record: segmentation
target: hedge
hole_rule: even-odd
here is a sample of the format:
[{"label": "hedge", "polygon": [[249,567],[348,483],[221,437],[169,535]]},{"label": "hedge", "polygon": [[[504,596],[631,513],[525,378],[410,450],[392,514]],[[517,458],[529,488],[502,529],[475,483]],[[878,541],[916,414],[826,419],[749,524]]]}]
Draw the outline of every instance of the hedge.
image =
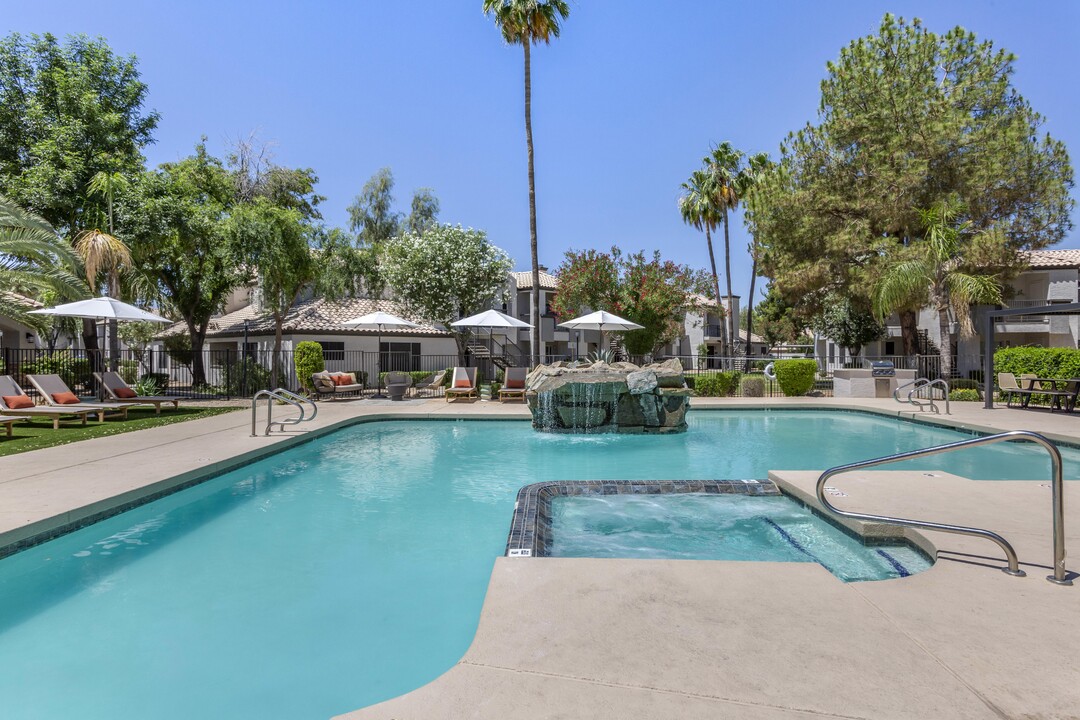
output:
[{"label": "hedge", "polygon": [[974,389],[957,389],[951,391],[949,395],[949,401],[979,401],[981,400],[979,391]]},{"label": "hedge", "polygon": [[744,397],[763,397],[765,388],[765,379],[762,375],[743,376],[740,385],[740,394]]},{"label": "hedge", "polygon": [[809,392],[813,387],[818,368],[815,360],[809,359],[790,359],[774,361],[774,372],[781,390],[785,396],[802,396]]},{"label": "hedge", "polygon": [[1065,379],[1080,377],[1080,350],[1064,348],[1012,347],[997,350],[994,355],[994,366],[995,380],[998,373],[1005,372],[1012,373],[1019,378],[1021,374],[1029,373],[1041,378],[1061,378]]},{"label": "hedge", "polygon": [[733,371],[705,374],[694,375],[694,391],[697,396],[708,397],[718,397],[734,395],[735,391],[739,384],[740,373]]},{"label": "hedge", "polygon": [[312,391],[314,390],[310,387],[312,374],[325,371],[325,363],[323,349],[320,343],[312,341],[302,341],[296,345],[293,359],[297,380],[302,388]]}]

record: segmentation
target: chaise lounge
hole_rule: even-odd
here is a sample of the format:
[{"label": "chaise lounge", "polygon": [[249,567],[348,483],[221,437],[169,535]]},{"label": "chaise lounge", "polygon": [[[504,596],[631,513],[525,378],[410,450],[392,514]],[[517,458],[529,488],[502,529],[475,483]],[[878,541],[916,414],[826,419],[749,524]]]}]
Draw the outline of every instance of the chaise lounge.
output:
[{"label": "chaise lounge", "polygon": [[510,398],[519,398],[524,402],[526,398],[526,380],[528,372],[528,368],[522,367],[509,367],[505,369],[504,383],[497,394],[501,403]]},{"label": "chaise lounge", "polygon": [[90,402],[83,401],[70,390],[58,374],[31,375],[27,374],[27,379],[36,388],[47,405],[66,409],[74,406],[90,409],[99,413],[99,421],[104,421],[106,412],[119,413],[122,419],[127,419],[128,410],[136,405],[135,403],[119,402],[106,403]]},{"label": "chaise lounge", "polygon": [[450,386],[446,389],[445,394],[447,403],[458,397],[477,398],[477,388],[476,383],[477,371],[477,367],[454,367]]},{"label": "chaise lounge", "polygon": [[79,419],[84,427],[87,422],[87,416],[92,413],[98,414],[98,420],[104,420],[104,411],[85,407],[73,407],[61,408],[36,406],[32,398],[27,395],[11,376],[5,375],[0,377],[0,415],[7,416],[18,416],[22,418],[47,417],[53,420],[53,429],[59,429],[60,418]]},{"label": "chaise lounge", "polygon": [[179,398],[164,396],[140,396],[122,378],[118,373],[112,371],[101,373],[95,372],[94,376],[103,387],[107,396],[105,402],[118,403],[126,403],[134,405],[154,405],[156,414],[160,414],[162,404],[172,403],[176,410],[179,404]]}]

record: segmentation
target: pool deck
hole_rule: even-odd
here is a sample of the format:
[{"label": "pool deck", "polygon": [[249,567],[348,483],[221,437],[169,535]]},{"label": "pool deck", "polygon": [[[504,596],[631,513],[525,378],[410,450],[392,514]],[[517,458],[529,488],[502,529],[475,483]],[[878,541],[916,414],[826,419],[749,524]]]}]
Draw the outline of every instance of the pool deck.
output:
[{"label": "pool deck", "polygon": [[[833,499],[842,508],[969,524],[998,531],[1015,545],[1027,578],[1012,578],[1000,572],[1000,551],[991,543],[968,537],[920,531],[917,540],[938,553],[938,562],[929,571],[898,580],[845,584],[815,564],[525,558],[496,560],[475,639],[463,659],[440,678],[406,695],[342,716],[351,719],[525,718],[1080,718],[1080,585],[1062,588],[1043,579],[1050,571],[1050,491],[1046,482],[976,482],[949,475],[881,471],[839,476],[829,483],[848,494]],[[527,417],[522,405],[434,400],[397,402],[371,400],[322,402],[317,420],[275,437],[250,437],[250,412],[239,412],[0,458],[0,547],[77,523],[212,472],[224,472],[305,437],[364,418]],[[1080,445],[1080,416],[954,403],[951,416],[931,419],[980,431],[1031,430]],[[893,400],[787,399],[694,399],[694,407],[817,407],[859,409],[921,419],[921,413],[902,412]],[[1072,482],[1065,487],[1067,546],[1080,553],[1080,484]],[[811,501],[817,473],[776,470],[770,475],[785,492]]]}]

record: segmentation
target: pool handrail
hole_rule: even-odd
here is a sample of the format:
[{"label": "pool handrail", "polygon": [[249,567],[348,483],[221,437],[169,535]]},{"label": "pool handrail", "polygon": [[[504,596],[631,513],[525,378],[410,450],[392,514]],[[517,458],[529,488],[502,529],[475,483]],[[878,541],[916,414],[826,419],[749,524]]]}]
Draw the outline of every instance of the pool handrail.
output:
[{"label": "pool handrail", "polygon": [[1025,572],[1020,569],[1016,553],[1011,544],[998,534],[988,530],[964,526],[915,520],[841,510],[830,503],[825,494],[825,484],[834,476],[851,471],[934,455],[971,447],[1016,440],[1027,440],[1043,446],[1050,455],[1052,463],[1051,490],[1052,494],[1053,550],[1053,574],[1046,579],[1060,585],[1073,585],[1065,570],[1065,541],[1063,498],[1063,465],[1060,452],[1054,443],[1041,434],[1025,430],[1016,430],[848,464],[828,469],[819,476],[816,487],[817,499],[824,509],[839,516],[862,521],[876,522],[979,537],[998,543],[1006,555],[1008,567],[1001,570],[1007,574],[1019,577],[1025,576]]},{"label": "pool handrail", "polygon": [[[946,410],[946,415],[951,414],[949,397],[950,387],[946,380],[939,378],[932,381],[926,377],[920,377],[898,386],[893,393],[894,399],[898,402],[911,404],[923,410],[927,404],[914,400],[915,393],[932,386],[939,385],[943,387]],[[928,398],[930,407],[935,413],[939,412],[935,403],[932,390]],[[908,393],[906,402],[899,397],[900,390],[915,385]]]},{"label": "pool handrail", "polygon": [[[317,407],[311,399],[304,397],[280,387],[273,390],[262,390],[256,393],[252,400],[252,428],[251,437],[256,437],[257,409],[259,399],[263,397],[267,398],[267,422],[263,436],[269,436],[274,425],[278,425],[282,431],[285,425],[293,425],[314,419],[317,414]],[[299,416],[278,421],[272,420],[272,408],[275,400],[289,404],[299,409]],[[312,405],[313,411],[309,418],[301,402],[306,402]]]}]

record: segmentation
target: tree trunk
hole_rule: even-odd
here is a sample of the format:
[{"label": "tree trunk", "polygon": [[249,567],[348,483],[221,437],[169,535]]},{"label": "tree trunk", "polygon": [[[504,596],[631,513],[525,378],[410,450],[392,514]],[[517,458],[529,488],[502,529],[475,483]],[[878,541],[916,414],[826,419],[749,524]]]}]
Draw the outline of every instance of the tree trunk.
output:
[{"label": "tree trunk", "polygon": [[191,340],[192,355],[191,360],[192,386],[197,387],[205,386],[207,384],[206,379],[205,367],[202,350],[205,340],[205,335],[206,331],[205,327],[201,329],[196,326],[193,320],[185,318]]},{"label": "tree trunk", "polygon": [[712,274],[715,295],[715,299],[718,309],[718,315],[720,315],[721,339],[721,356],[725,355],[724,349],[727,343],[726,318],[723,311],[718,275],[715,261],[713,245],[711,241],[711,233],[707,224],[705,228],[711,270]]},{"label": "tree trunk", "polygon": [[531,56],[530,43],[527,38],[523,43],[524,53],[524,90],[525,122],[527,146],[530,225],[530,244],[532,268],[532,286],[530,300],[531,343],[532,365],[536,365],[539,361],[541,348],[539,268],[535,192],[534,151],[531,116]]},{"label": "tree trunk", "polygon": [[898,313],[900,319],[902,335],[903,353],[906,357],[913,357],[918,354],[917,327],[917,315],[916,311],[910,310],[903,310]]},{"label": "tree trunk", "polygon": [[727,330],[726,334],[729,342],[729,356],[735,356],[735,347],[739,341],[735,328],[735,316],[732,291],[732,278],[730,262],[729,220],[728,211],[725,204],[723,211],[725,258],[725,266],[727,297]]},{"label": "tree trunk", "polygon": [[953,343],[950,326],[951,326],[947,305],[943,306],[939,304],[937,307],[940,337],[940,367],[941,377],[948,380],[952,377],[952,365]]},{"label": "tree trunk", "polygon": [[752,258],[752,269],[751,280],[749,288],[749,295],[747,303],[747,326],[746,330],[747,338],[747,356],[751,355],[750,351],[752,340],[751,338],[753,325],[753,308],[756,279],[756,268],[758,260],[756,250]]},{"label": "tree trunk", "polygon": [[101,353],[98,344],[98,337],[96,320],[88,318],[82,318],[82,337],[87,358],[89,362],[91,372],[100,372],[104,369],[101,359]]},{"label": "tree trunk", "polygon": [[283,317],[279,312],[274,312],[275,328],[275,337],[272,361],[271,380],[271,386],[274,388],[282,387],[279,382],[281,366],[281,355],[282,333]]}]

